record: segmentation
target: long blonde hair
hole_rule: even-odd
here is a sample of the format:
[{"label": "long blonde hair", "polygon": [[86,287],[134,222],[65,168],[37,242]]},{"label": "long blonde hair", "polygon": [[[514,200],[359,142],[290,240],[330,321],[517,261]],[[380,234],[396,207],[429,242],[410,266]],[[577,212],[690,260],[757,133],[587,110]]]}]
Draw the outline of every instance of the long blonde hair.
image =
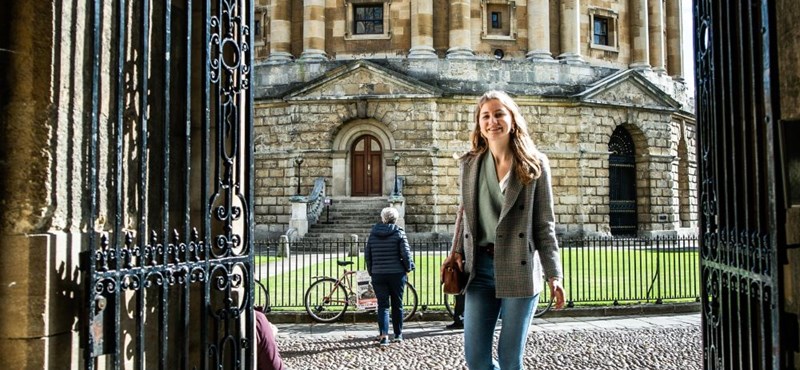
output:
[{"label": "long blonde hair", "polygon": [[541,176],[541,163],[539,158],[540,154],[528,132],[528,125],[521,113],[519,107],[509,95],[503,91],[491,90],[483,94],[477,103],[474,114],[475,126],[470,136],[471,140],[471,149],[465,156],[477,157],[488,150],[488,144],[481,134],[479,118],[481,107],[490,100],[498,100],[512,114],[512,128],[510,144],[514,159],[514,172],[518,180],[526,185]]}]

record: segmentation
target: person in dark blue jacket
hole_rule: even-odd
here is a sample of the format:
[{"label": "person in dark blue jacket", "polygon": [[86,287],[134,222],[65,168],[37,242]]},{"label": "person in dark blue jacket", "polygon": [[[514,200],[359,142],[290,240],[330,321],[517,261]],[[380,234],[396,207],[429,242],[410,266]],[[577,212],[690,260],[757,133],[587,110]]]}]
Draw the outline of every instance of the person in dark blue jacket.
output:
[{"label": "person in dark blue jacket", "polygon": [[407,279],[407,273],[411,272],[415,267],[406,235],[403,229],[395,224],[399,215],[396,209],[388,207],[381,210],[381,217],[382,223],[375,224],[370,233],[365,250],[365,258],[367,267],[377,298],[378,304],[377,317],[380,335],[380,346],[389,345],[388,326],[388,309],[391,300],[392,321],[394,334],[393,342],[403,341],[402,333],[403,323],[403,295]]}]

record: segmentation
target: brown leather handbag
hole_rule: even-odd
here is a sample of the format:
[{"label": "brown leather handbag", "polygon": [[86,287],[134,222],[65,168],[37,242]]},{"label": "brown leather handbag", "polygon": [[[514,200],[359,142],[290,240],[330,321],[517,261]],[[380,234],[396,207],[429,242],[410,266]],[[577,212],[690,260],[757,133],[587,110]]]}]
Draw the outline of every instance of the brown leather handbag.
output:
[{"label": "brown leather handbag", "polygon": [[443,293],[456,295],[461,294],[468,280],[468,275],[459,268],[457,261],[456,251],[462,249],[463,228],[462,225],[463,207],[459,207],[457,215],[453,240],[450,255],[441,266],[440,273],[442,284]]}]

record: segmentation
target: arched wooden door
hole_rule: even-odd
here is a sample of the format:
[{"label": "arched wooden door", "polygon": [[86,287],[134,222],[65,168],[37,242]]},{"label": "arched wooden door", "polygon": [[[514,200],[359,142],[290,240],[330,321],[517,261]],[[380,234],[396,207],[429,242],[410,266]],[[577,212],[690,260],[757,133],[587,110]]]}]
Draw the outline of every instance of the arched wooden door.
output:
[{"label": "arched wooden door", "polygon": [[635,146],[629,133],[623,127],[618,127],[614,132],[609,143],[609,149],[612,153],[609,157],[609,174],[610,196],[609,205],[610,211],[610,225],[612,236],[635,235],[637,231],[636,179],[635,156]]},{"label": "arched wooden door", "polygon": [[356,140],[353,145],[351,151],[351,187],[351,196],[378,196],[382,195],[382,149],[378,140],[374,137],[370,135],[364,135]]}]

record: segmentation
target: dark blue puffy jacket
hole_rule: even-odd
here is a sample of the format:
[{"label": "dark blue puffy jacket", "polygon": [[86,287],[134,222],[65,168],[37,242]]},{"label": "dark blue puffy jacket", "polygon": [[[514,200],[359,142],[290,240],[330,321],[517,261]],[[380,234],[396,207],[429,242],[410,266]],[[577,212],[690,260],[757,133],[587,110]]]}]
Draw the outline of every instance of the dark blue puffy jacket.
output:
[{"label": "dark blue puffy jacket", "polygon": [[370,275],[375,274],[386,274],[406,272],[412,271],[415,267],[406,235],[403,229],[394,224],[389,224],[379,223],[374,225],[370,233],[365,250],[365,258],[368,271]]}]

